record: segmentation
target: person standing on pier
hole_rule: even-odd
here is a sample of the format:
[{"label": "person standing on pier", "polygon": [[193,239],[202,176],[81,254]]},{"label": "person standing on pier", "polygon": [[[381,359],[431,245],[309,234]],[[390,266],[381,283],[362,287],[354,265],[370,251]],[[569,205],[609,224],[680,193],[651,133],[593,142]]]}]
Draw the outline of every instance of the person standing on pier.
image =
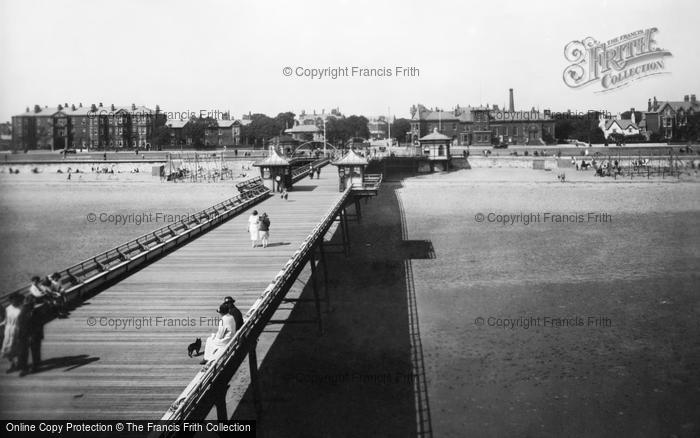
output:
[{"label": "person standing on pier", "polygon": [[11,297],[10,303],[5,310],[5,320],[4,335],[1,352],[2,356],[6,358],[10,361],[10,368],[6,371],[9,373],[18,370],[22,364],[20,362],[24,349],[23,343],[26,342],[26,320],[30,309],[24,305],[24,297],[18,293]]},{"label": "person standing on pier", "polygon": [[310,179],[313,179],[314,173],[314,167],[312,163],[309,168],[309,173]]},{"label": "person standing on pier", "polygon": [[319,165],[316,169],[316,173],[317,179],[320,179],[321,168]]},{"label": "person standing on pier", "polygon": [[259,237],[259,226],[260,222],[257,210],[254,210],[248,220],[248,231],[250,235],[250,238],[252,242],[252,248],[256,248]]},{"label": "person standing on pier", "polygon": [[259,236],[263,248],[266,248],[269,242],[269,232],[270,222],[269,218],[266,213],[263,213],[260,218],[259,231]]}]

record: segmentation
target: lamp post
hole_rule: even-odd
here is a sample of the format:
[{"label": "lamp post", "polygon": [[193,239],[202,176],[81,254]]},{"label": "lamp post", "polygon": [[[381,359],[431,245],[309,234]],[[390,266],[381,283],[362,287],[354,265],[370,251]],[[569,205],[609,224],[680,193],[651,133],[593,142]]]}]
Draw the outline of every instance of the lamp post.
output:
[{"label": "lamp post", "polygon": [[323,153],[325,159],[327,155],[326,144],[326,121],[324,117],[323,122]]}]

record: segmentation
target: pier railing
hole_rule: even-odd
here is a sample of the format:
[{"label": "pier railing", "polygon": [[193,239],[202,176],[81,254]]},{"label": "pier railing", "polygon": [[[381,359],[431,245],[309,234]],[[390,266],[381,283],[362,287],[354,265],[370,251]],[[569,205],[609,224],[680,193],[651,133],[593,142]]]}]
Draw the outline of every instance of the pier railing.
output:
[{"label": "pier railing", "polygon": [[324,166],[330,162],[330,160],[326,158],[322,158],[307,165],[303,165],[296,168],[292,170],[292,181],[296,182],[300,180],[309,175],[311,167],[315,168]]},{"label": "pier railing", "polygon": [[[270,196],[270,190],[263,185],[261,180],[257,178],[248,183],[240,194],[189,216],[182,220],[158,229],[62,270],[58,272],[61,284],[65,290],[66,301],[80,299],[87,293],[106,283],[115,279],[174,248],[193,237],[206,231]],[[0,305],[6,306],[10,297],[16,294],[27,295],[29,291],[29,285],[18,290],[0,296]]]},{"label": "pier railing", "polygon": [[340,197],[331,209],[326,213],[292,256],[246,313],[244,323],[225,348],[221,348],[217,353],[195,376],[163,416],[161,420],[171,424],[194,419],[202,414],[200,404],[225,387],[225,383],[216,385],[223,372],[232,373],[237,370],[250,348],[254,348],[260,335],[308,259],[318,242],[322,240],[350,196],[351,191],[349,187]]}]

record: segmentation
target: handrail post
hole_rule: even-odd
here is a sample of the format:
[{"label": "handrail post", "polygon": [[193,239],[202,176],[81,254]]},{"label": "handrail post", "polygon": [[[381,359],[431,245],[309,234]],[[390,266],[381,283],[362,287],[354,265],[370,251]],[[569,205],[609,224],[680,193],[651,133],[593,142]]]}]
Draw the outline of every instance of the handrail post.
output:
[{"label": "handrail post", "polygon": [[226,395],[230,385],[226,385],[225,387],[218,391],[214,395],[215,400],[214,403],[216,408],[217,414],[217,421],[226,421],[228,420],[226,400]]},{"label": "handrail post", "polygon": [[260,390],[260,386],[256,353],[257,339],[252,342],[248,353],[252,392],[253,392],[253,398],[256,414],[258,421],[261,421],[262,417],[262,399]]},{"label": "handrail post", "polygon": [[326,306],[326,310],[330,312],[330,296],[328,288],[328,280],[327,267],[324,247],[323,234],[320,238],[319,249],[321,258],[321,262],[323,271],[323,277],[325,298]]},{"label": "handrail post", "polygon": [[315,259],[314,249],[312,248],[310,252],[309,261],[311,268],[311,279],[315,305],[316,310],[316,314],[318,321],[319,334],[322,335],[323,333],[323,328],[321,312],[321,307],[317,284],[317,272],[315,264],[316,260]]}]

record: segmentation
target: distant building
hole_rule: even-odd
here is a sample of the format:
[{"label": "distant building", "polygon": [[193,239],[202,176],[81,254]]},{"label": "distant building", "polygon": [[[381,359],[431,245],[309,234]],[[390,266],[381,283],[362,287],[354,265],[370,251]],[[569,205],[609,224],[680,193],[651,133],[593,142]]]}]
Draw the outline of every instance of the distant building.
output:
[{"label": "distant building", "polygon": [[337,108],[327,112],[324,110],[320,113],[307,113],[303,110],[295,119],[295,125],[285,130],[285,134],[289,135],[295,140],[303,142],[308,141],[323,141],[323,125],[331,118],[342,118],[343,116]]},{"label": "distant building", "polygon": [[289,135],[295,140],[304,142],[305,141],[323,141],[323,129],[318,127],[314,124],[305,124],[303,125],[296,125],[293,127],[285,130],[285,134]]},{"label": "distant building", "polygon": [[168,128],[170,136],[170,146],[174,147],[178,146],[191,145],[192,143],[192,138],[186,137],[184,133],[183,129],[189,122],[189,120],[168,120],[165,125]]},{"label": "distant building", "polygon": [[431,110],[421,105],[411,107],[411,129],[408,140],[414,142],[436,130],[440,133],[451,138],[453,144],[464,145],[490,145],[499,143],[516,144],[545,144],[543,138],[547,136],[555,137],[555,122],[547,111],[541,113],[533,108],[528,111],[514,111],[512,88],[510,94],[510,106],[508,110],[500,109],[497,105],[473,107],[455,107],[451,112],[437,109]]},{"label": "distant building", "polygon": [[313,113],[307,113],[303,111],[297,116],[295,121],[295,125],[314,125],[321,129],[323,128],[323,123],[328,121],[329,118],[335,118],[339,119],[344,117],[340,112],[338,108],[334,108],[329,113],[322,109],[322,112],[317,114],[315,110]]},{"label": "distant building", "polygon": [[9,121],[5,123],[0,123],[0,150],[7,150],[11,148],[12,134],[12,125]]},{"label": "distant building", "polygon": [[606,117],[602,112],[599,117],[599,127],[603,132],[605,138],[608,139],[614,134],[626,136],[626,137],[640,135],[642,132],[636,121],[635,111],[633,107],[631,110],[631,119],[622,119],[619,115],[616,117]]},{"label": "distant building", "polygon": [[385,116],[381,116],[377,117],[373,117],[369,119],[367,125],[371,140],[382,140],[388,138],[389,132],[388,133],[389,126],[389,122]]},{"label": "distant building", "polygon": [[683,101],[657,101],[656,97],[649,99],[647,111],[644,114],[646,132],[660,135],[663,139],[672,139],[678,130],[686,126],[689,118],[697,116],[700,112],[700,103],[696,99],[696,94],[691,95],[685,95]]},{"label": "distant building", "polygon": [[205,147],[232,147],[240,145],[240,122],[232,120],[217,120],[205,128]]},{"label": "distant building", "polygon": [[158,107],[154,110],[142,106],[120,107],[111,106],[107,107],[92,105],[89,109],[81,105],[77,107],[67,105],[48,108],[35,106],[33,112],[28,109],[23,113],[12,117],[13,134],[12,147],[17,150],[40,149],[89,148],[150,148],[155,128],[165,123],[165,116],[161,114]]}]

